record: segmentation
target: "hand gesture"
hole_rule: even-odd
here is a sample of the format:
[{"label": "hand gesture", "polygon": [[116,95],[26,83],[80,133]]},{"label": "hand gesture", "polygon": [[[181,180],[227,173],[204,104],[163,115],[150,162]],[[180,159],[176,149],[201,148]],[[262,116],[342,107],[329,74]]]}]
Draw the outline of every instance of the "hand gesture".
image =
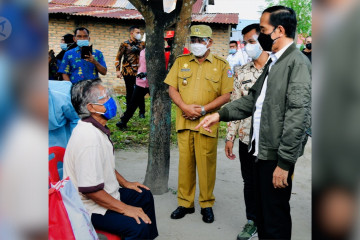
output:
[{"label": "hand gesture", "polygon": [[183,117],[189,120],[194,120],[200,117],[201,117],[201,105],[190,104],[192,105],[187,105],[182,109],[183,111]]},{"label": "hand gesture", "polygon": [[273,182],[274,188],[284,188],[288,186],[287,177],[288,179],[288,171],[284,170],[278,166],[277,166],[273,173]]},{"label": "hand gesture", "polygon": [[85,60],[86,61],[90,62],[94,64],[96,63],[96,61],[94,57],[91,52],[88,53],[91,55],[83,55],[86,57]]},{"label": "hand gesture", "polygon": [[124,184],[124,187],[130,189],[134,190],[140,193],[142,193],[142,189],[141,191],[140,187],[145,189],[147,190],[151,190],[148,187],[138,182],[126,182],[128,183]]},{"label": "hand gesture", "polygon": [[116,74],[117,78],[122,78],[123,77],[121,73],[121,71],[116,71]]},{"label": "hand gesture", "polygon": [[211,126],[220,121],[220,115],[218,113],[214,113],[214,114],[209,115],[204,118],[195,128],[196,129],[200,129],[198,128],[202,127],[207,131],[211,133],[213,131],[210,128]]},{"label": "hand gesture", "polygon": [[128,205],[127,204],[122,213],[122,214],[126,216],[134,218],[138,224],[141,224],[140,218],[141,219],[147,224],[151,224],[152,223],[149,217],[144,213],[143,209],[139,207],[135,207]]},{"label": "hand gesture", "polygon": [[231,141],[227,141],[225,147],[225,153],[228,159],[229,158],[230,160],[234,160],[236,157],[234,153],[233,155],[233,149],[234,143]]}]

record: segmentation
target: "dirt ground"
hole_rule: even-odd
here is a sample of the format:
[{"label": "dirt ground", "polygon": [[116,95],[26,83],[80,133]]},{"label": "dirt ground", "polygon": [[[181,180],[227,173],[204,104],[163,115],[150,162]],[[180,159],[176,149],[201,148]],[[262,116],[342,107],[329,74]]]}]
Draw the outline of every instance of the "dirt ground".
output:
[{"label": "dirt ground", "polygon": [[[200,240],[204,239],[209,240],[235,240],[237,235],[241,230],[246,221],[245,209],[243,193],[243,186],[238,155],[236,159],[232,161],[226,158],[224,151],[224,141],[220,138],[218,146],[217,173],[217,178],[214,193],[216,200],[214,207],[215,221],[211,224],[207,224],[202,221],[198,201],[198,191],[197,189],[195,200],[195,214],[186,215],[183,219],[175,220],[170,219],[170,214],[177,206],[177,200],[175,192],[177,190],[178,164],[178,148],[171,149],[169,184],[170,191],[162,195],[154,196],[159,234],[158,240]],[[290,203],[293,224],[292,239],[297,240],[311,239],[311,139],[309,139],[304,156],[298,159],[295,169],[292,198]],[[127,180],[143,182],[147,165],[147,148],[128,151],[120,151],[116,152],[116,168]],[[235,144],[234,152],[238,154],[238,144]]]}]

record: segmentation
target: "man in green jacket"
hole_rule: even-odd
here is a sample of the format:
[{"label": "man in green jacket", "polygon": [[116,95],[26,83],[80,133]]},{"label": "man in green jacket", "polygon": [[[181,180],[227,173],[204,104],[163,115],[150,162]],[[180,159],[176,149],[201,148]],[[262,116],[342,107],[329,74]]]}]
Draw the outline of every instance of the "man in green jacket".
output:
[{"label": "man in green jacket", "polygon": [[305,131],[310,126],[311,120],[311,65],[309,61],[296,47],[294,43],[297,22],[294,10],[283,6],[274,6],[263,11],[260,21],[261,33],[258,40],[265,51],[271,51],[270,58],[266,65],[262,74],[250,90],[248,96],[245,96],[226,105],[217,112],[204,118],[196,128],[202,127],[209,132],[212,125],[220,121],[229,121],[240,120],[252,116],[252,125],[250,134],[251,144],[249,144],[249,152],[256,156],[255,172],[258,227],[259,239],[291,239],[291,219],[289,202],[291,194],[293,172],[296,161],[303,153],[307,138]]}]

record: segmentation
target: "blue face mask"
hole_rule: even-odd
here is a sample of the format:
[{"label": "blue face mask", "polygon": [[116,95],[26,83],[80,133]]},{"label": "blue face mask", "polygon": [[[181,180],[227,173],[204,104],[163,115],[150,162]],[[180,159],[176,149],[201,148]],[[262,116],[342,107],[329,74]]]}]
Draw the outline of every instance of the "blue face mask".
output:
[{"label": "blue face mask", "polygon": [[106,111],[104,113],[100,112],[95,112],[101,114],[108,120],[116,116],[117,110],[117,106],[115,101],[111,96],[104,104],[94,103],[93,104],[99,105],[103,105],[105,107]]},{"label": "blue face mask", "polygon": [[68,47],[66,43],[62,43],[61,42],[60,47],[62,50],[67,50]]},{"label": "blue face mask", "polygon": [[229,54],[234,54],[238,51],[235,49],[230,49],[229,52]]},{"label": "blue face mask", "polygon": [[89,40],[77,40],[77,45],[80,47],[89,46]]}]

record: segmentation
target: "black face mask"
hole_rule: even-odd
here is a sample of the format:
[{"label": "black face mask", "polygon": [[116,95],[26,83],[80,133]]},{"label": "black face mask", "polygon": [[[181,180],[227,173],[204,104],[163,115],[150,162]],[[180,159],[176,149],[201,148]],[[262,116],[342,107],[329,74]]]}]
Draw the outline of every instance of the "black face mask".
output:
[{"label": "black face mask", "polygon": [[312,48],[312,44],[311,43],[307,43],[309,44],[306,44],[306,48],[309,50],[313,49]]},{"label": "black face mask", "polygon": [[275,39],[273,39],[271,38],[271,34],[275,31],[277,27],[275,27],[273,31],[269,34],[260,33],[258,40],[260,44],[264,51],[272,51],[272,46],[275,40],[277,40],[279,37]]}]

